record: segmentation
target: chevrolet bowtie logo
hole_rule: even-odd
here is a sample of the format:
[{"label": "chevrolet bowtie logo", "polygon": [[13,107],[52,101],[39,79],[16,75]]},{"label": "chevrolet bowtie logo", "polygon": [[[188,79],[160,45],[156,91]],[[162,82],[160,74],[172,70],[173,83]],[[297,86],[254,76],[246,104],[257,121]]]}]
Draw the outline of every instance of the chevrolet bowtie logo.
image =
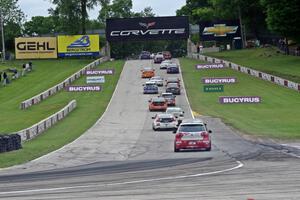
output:
[{"label": "chevrolet bowtie logo", "polygon": [[228,33],[229,34],[233,34],[237,32],[238,26],[226,26],[226,24],[214,24],[214,26],[212,27],[205,27],[203,31],[203,35],[214,35],[216,37],[226,37]]}]

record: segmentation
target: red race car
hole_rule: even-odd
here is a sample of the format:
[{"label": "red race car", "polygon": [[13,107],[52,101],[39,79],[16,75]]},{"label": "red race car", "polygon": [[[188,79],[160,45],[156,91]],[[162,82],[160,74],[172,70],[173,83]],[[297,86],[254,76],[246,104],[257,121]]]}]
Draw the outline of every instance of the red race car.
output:
[{"label": "red race car", "polygon": [[174,152],[178,152],[182,149],[196,149],[198,150],[203,149],[207,151],[211,151],[211,139],[210,135],[211,131],[207,129],[206,124],[202,121],[198,119],[192,119],[188,120],[183,120],[176,131],[173,132],[177,134],[175,135],[174,148]]}]

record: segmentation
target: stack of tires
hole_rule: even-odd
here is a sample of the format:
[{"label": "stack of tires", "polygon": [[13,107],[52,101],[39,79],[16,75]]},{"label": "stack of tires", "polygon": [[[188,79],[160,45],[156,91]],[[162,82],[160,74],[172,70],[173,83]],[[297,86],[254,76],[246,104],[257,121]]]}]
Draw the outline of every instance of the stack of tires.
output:
[{"label": "stack of tires", "polygon": [[13,134],[9,135],[0,135],[0,153],[12,151],[17,150],[22,148],[21,143],[21,139],[20,135],[16,134]]}]

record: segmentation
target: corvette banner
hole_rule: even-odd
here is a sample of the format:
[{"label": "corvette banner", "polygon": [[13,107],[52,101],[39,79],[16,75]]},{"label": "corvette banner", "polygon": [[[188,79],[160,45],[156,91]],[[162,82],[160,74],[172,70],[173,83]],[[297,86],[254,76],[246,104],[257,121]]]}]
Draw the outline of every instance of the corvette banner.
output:
[{"label": "corvette banner", "polygon": [[187,39],[189,36],[189,24],[188,17],[184,16],[178,16],[174,17],[156,17],[134,18],[115,18],[106,20],[106,39],[109,41],[137,40],[150,40],[148,39],[158,40]]}]

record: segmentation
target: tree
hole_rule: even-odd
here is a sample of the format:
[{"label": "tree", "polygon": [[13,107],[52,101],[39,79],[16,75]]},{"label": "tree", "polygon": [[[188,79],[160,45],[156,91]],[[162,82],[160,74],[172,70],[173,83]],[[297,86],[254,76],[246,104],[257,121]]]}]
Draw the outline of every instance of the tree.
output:
[{"label": "tree", "polygon": [[24,33],[30,36],[40,36],[44,34],[52,34],[56,32],[56,26],[55,22],[54,17],[50,16],[49,17],[39,16],[33,16],[30,21],[24,23]]},{"label": "tree", "polygon": [[70,34],[76,34],[80,33],[85,34],[86,32],[86,23],[88,18],[87,9],[93,9],[97,4],[99,0],[67,0],[69,1],[63,0],[51,0],[52,3],[56,5],[56,9],[50,9],[49,11],[52,16],[55,17],[60,20],[61,28],[64,31]]},{"label": "tree", "polygon": [[132,0],[113,0],[112,2],[109,0],[100,0],[101,10],[100,8],[98,19],[101,22],[105,24],[107,18],[128,18],[133,16],[133,13],[131,12],[132,6]]},{"label": "tree", "polygon": [[300,4],[299,0],[283,0],[279,1],[273,0],[261,0],[262,3],[266,10],[267,19],[266,19],[269,29],[287,38],[290,38],[295,39],[299,41],[300,39],[300,15],[299,17],[300,9]]},{"label": "tree", "polygon": [[[19,27],[21,27],[21,24],[24,19],[24,13],[20,10],[18,5],[17,4],[18,0],[0,0],[0,16],[1,26],[2,44],[2,61],[5,57],[5,40],[4,36],[6,31],[5,32],[5,27],[9,27],[8,25],[14,24],[15,25]],[[7,41],[11,39],[9,37]]]},{"label": "tree", "polygon": [[145,7],[142,11],[134,13],[133,14],[134,17],[154,17],[155,15],[155,13],[154,13],[152,8],[150,7]]}]

